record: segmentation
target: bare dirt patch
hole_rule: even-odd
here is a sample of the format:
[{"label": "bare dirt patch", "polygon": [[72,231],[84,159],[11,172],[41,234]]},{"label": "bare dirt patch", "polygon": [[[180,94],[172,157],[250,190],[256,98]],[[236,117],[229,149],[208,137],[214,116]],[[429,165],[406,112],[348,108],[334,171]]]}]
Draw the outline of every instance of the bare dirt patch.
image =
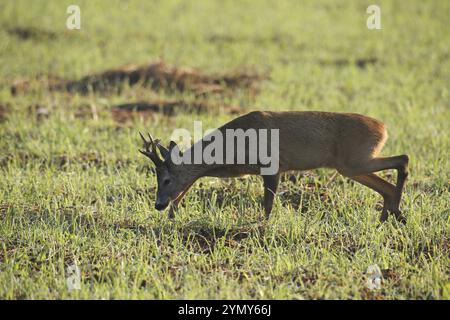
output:
[{"label": "bare dirt patch", "polygon": [[36,92],[45,88],[51,88],[59,85],[67,80],[63,79],[63,78],[52,75],[39,74],[35,76],[30,78],[19,78],[13,81],[10,87],[10,91],[13,96],[30,92]]},{"label": "bare dirt patch", "polygon": [[9,104],[0,104],[0,122],[2,122],[6,120],[7,119],[7,115],[9,112],[10,108]]},{"label": "bare dirt patch", "polygon": [[[138,85],[150,87],[156,90],[160,89],[182,91],[189,91],[199,95],[211,93],[223,93],[230,90],[239,89],[246,89],[254,92],[258,90],[258,83],[268,78],[268,76],[245,70],[240,70],[223,74],[211,75],[206,74],[196,69],[188,67],[183,67],[171,66],[161,61],[140,65],[130,64],[103,72],[86,76],[78,80],[68,80],[50,76],[46,79],[41,79],[49,90],[74,92],[82,94],[87,94],[91,92],[104,93],[121,91],[124,86],[134,86]],[[11,93],[16,94],[23,92],[27,92],[31,88],[28,81],[21,81],[11,86]]]},{"label": "bare dirt patch", "polygon": [[249,43],[251,43],[259,46],[275,44],[279,46],[286,46],[293,45],[294,41],[293,37],[287,34],[275,34],[268,36],[260,36],[254,35],[250,36],[240,35],[218,34],[214,34],[207,38],[208,41],[213,43],[224,44]]},{"label": "bare dirt patch", "polygon": [[353,64],[359,68],[364,70],[367,66],[372,65],[379,63],[379,59],[375,57],[366,57],[368,58],[363,58],[349,59],[345,58],[332,60],[321,60],[318,62],[322,65],[331,65],[339,67],[344,67]]},{"label": "bare dirt patch", "polygon": [[231,114],[237,114],[242,110],[237,106],[232,106],[215,104],[204,101],[189,102],[181,100],[162,100],[158,101],[144,101],[132,103],[128,103],[115,106],[111,110],[112,118],[118,123],[125,124],[137,118],[140,118],[144,120],[152,118],[155,113],[159,113],[168,116],[175,116],[180,112],[199,114],[213,111],[230,113]]},{"label": "bare dirt patch", "polygon": [[41,156],[34,154],[27,153],[20,151],[22,152],[8,153],[0,156],[0,168],[8,166],[11,162],[15,162],[22,167],[28,163],[32,163],[38,166],[54,166],[62,170],[73,165],[80,165],[82,170],[87,170],[92,167],[101,168],[107,168],[107,167],[119,169],[128,166],[133,162],[129,159],[117,159],[109,160],[97,152],[93,151],[72,155],[62,154],[58,154],[47,157]]},{"label": "bare dirt patch", "polygon": [[29,39],[38,40],[52,40],[57,38],[57,34],[51,31],[35,27],[29,27],[17,26],[15,27],[7,28],[6,30],[9,35],[16,37],[22,40],[31,40]]}]

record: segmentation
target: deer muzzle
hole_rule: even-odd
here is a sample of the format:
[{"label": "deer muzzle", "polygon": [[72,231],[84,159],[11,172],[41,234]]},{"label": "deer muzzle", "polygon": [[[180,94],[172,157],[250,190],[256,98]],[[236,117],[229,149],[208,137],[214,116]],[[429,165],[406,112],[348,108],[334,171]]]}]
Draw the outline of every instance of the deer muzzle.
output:
[{"label": "deer muzzle", "polygon": [[161,211],[167,208],[169,204],[169,201],[165,202],[166,203],[160,202],[157,201],[155,204],[155,209],[159,211]]}]

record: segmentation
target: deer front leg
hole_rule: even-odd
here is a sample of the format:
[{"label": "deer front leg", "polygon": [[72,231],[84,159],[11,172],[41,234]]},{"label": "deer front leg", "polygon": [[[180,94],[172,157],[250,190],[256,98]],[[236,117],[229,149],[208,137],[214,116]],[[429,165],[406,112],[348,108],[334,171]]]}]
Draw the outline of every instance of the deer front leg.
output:
[{"label": "deer front leg", "polygon": [[173,200],[170,206],[168,216],[169,219],[173,219],[175,217],[175,213],[177,209],[179,204],[186,194],[192,185],[193,183],[187,187],[175,200]]},{"label": "deer front leg", "polygon": [[264,187],[264,205],[266,217],[268,219],[273,206],[274,195],[275,196],[279,181],[279,174],[275,174],[277,175],[263,175]]},{"label": "deer front leg", "polygon": [[175,216],[175,212],[176,212],[178,208],[178,204],[172,203],[171,204],[169,209],[168,218],[171,220],[173,220]]}]

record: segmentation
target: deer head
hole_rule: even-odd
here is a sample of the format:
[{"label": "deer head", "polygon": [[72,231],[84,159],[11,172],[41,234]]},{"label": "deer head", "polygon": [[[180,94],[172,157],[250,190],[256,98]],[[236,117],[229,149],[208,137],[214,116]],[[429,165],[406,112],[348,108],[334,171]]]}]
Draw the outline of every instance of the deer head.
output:
[{"label": "deer head", "polygon": [[[155,209],[160,210],[165,210],[171,201],[176,199],[191,183],[191,179],[188,171],[184,169],[182,164],[174,164],[171,158],[172,151],[176,146],[178,153],[179,150],[175,142],[171,141],[169,147],[167,148],[161,145],[159,139],[154,140],[152,136],[148,134],[149,141],[140,132],[140,135],[144,143],[143,150],[138,150],[143,154],[152,160],[156,167],[157,183],[158,184],[156,201],[155,205]],[[158,154],[157,149],[158,149],[162,157],[162,159]]]}]

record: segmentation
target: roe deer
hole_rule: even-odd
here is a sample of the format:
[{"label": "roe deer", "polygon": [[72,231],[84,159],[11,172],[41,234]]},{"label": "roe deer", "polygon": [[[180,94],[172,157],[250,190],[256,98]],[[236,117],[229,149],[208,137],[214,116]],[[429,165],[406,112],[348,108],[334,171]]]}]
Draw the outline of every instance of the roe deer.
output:
[{"label": "roe deer", "polygon": [[[386,127],[382,122],[366,116],[350,113],[312,112],[266,112],[254,111],[230,121],[215,131],[225,134],[226,129],[257,129],[278,129],[279,135],[279,164],[277,173],[262,176],[264,184],[264,205],[266,217],[270,214],[279,181],[280,173],[293,170],[307,170],[324,167],[336,169],[339,173],[376,191],[383,197],[384,203],[380,221],[386,221],[389,212],[393,213],[398,221],[406,222],[399,209],[400,200],[408,172],[408,155],[385,157],[378,156],[387,139]],[[235,177],[248,174],[260,174],[262,163],[250,164],[225,164],[187,163],[175,164],[172,158],[174,150],[179,153],[176,143],[172,141],[167,149],[149,135],[149,141],[141,134],[144,144],[144,150],[138,150],[151,159],[156,166],[158,188],[155,208],[162,211],[172,202],[168,217],[173,218],[174,211],[188,190],[197,179],[207,176],[214,177]],[[389,169],[397,169],[397,182],[395,186],[373,173]],[[199,144],[205,147],[211,142],[201,139],[186,151],[191,151]],[[247,152],[250,146],[246,141],[245,150],[236,150],[240,152]],[[224,145],[224,154],[230,151]],[[162,158],[156,153],[159,148]]]}]

